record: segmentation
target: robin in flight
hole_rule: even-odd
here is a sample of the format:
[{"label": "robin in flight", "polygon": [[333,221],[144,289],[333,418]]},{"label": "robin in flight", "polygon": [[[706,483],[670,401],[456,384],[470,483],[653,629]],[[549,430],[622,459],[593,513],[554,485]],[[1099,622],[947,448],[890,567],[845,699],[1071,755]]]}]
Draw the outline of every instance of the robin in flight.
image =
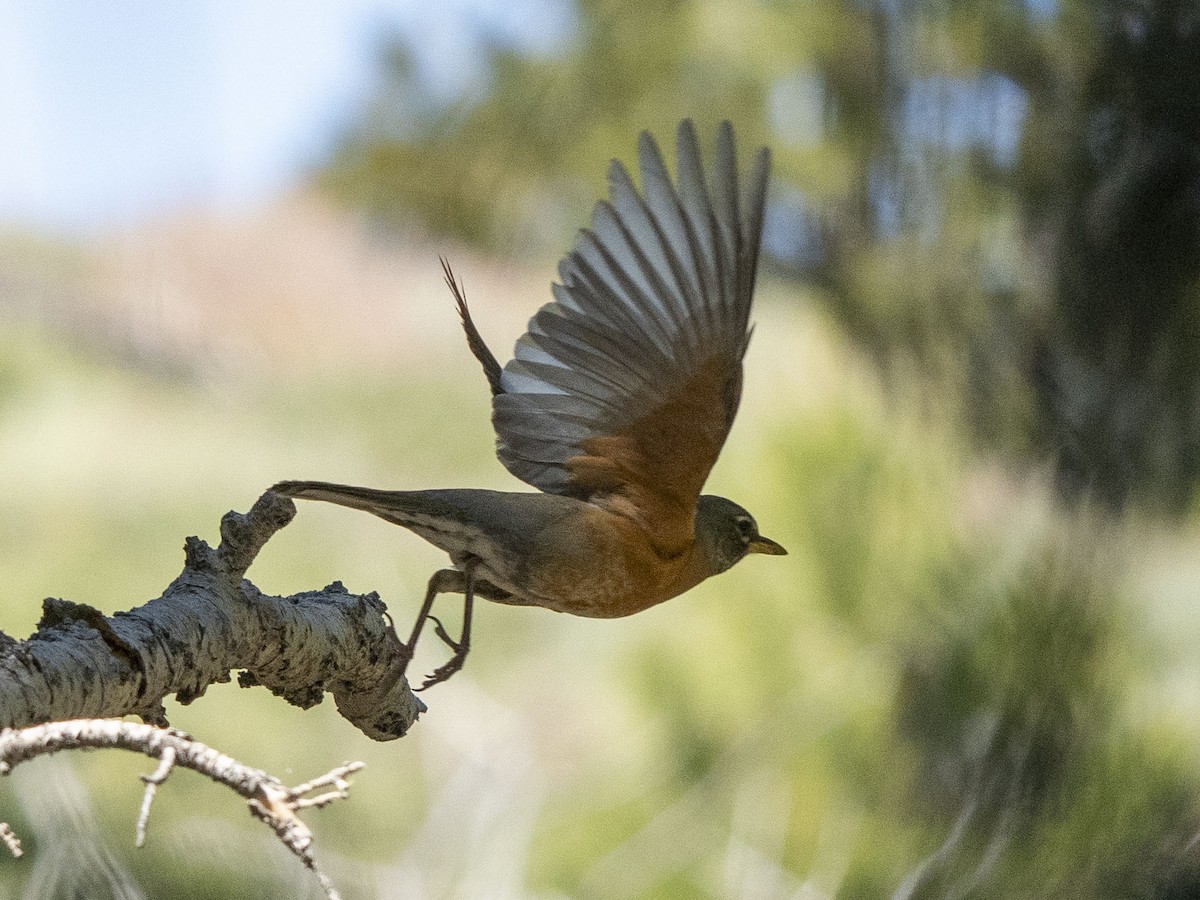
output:
[{"label": "robin in flight", "polygon": [[[672,183],[657,143],[643,131],[638,146],[641,192],[617,160],[609,168],[611,201],[596,203],[591,223],[558,268],[561,282],[552,285],[554,299],[539,310],[502,368],[475,328],[461,287],[443,258],[444,277],[454,296],[471,351],[483,366],[491,389],[498,458],[509,471],[541,492],[504,492],[475,489],[388,491],[310,481],[281,481],[272,490],[290,497],[325,501],[365,511],[410,530],[448,553],[455,567],[434,573],[406,648],[406,663],[428,618],[454,655],[425,681],[426,688],[460,670],[469,649],[473,597],[597,618],[625,617],[670,599],[754,553],[782,555],[785,548],[761,535],[751,514],[729,499],[700,493],[738,409],[769,168],[769,152],[760,148],[747,179],[739,185],[733,129],[723,122],[706,174],[693,125],[686,119],[678,126],[676,176]],[[438,593],[464,594],[463,629],[453,640],[430,610]]]}]

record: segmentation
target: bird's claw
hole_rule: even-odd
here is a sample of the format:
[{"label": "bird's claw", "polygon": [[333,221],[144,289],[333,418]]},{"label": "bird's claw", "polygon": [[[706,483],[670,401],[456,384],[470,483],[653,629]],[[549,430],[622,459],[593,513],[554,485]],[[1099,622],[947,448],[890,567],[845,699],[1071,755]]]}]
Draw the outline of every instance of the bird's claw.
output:
[{"label": "bird's claw", "polygon": [[463,668],[467,654],[467,648],[456,646],[456,653],[446,663],[434,670],[432,674],[426,678],[421,687],[414,689],[418,691],[423,691],[437,684],[445,681]]},{"label": "bird's claw", "polygon": [[448,633],[440,620],[435,616],[429,614],[428,619],[434,623],[434,633],[455,653],[450,659],[427,677],[421,686],[415,691],[422,691],[447,680],[463,668],[470,644],[464,639],[454,640]]},{"label": "bird's claw", "polygon": [[451,638],[441,622],[436,616],[430,615],[428,617],[434,624],[434,633],[448,646],[457,652],[460,646],[458,642]]}]

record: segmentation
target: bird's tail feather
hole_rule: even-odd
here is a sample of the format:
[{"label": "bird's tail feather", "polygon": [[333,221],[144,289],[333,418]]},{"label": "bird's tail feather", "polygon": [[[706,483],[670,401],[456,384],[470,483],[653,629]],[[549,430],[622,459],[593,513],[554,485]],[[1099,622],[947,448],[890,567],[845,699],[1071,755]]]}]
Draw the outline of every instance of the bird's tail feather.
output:
[{"label": "bird's tail feather", "polygon": [[369,512],[389,518],[394,515],[407,492],[389,491],[316,481],[284,481],[272,486],[271,491],[294,498],[309,500],[319,500]]}]

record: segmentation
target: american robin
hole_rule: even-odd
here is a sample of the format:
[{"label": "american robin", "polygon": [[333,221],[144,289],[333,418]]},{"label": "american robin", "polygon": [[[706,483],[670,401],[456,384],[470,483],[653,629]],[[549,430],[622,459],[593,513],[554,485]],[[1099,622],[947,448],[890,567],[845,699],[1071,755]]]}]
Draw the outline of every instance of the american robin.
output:
[{"label": "american robin", "polygon": [[[769,168],[769,152],[760,148],[748,179],[739,187],[733,129],[727,121],[719,129],[714,156],[705,177],[693,124],[685,119],[677,130],[677,177],[673,184],[655,140],[645,131],[639,137],[640,194],[619,161],[609,171],[611,201],[596,203],[591,223],[558,268],[561,282],[551,285],[555,300],[541,307],[516,345],[514,359],[502,368],[471,320],[463,290],[443,258],[444,276],[456,302],[470,349],[482,365],[491,388],[498,457],[509,471],[541,492],[505,492],[469,489],[387,491],[310,481],[281,481],[272,490],[292,497],[326,501],[365,511],[409,529],[449,554],[455,568],[435,572],[407,646],[407,660],[427,619],[455,653],[422,686],[438,683],[460,669],[468,652],[473,597],[600,618],[627,616],[673,598],[752,553],[785,554],[784,547],[760,534],[753,516],[729,499],[699,494],[731,427],[739,402]],[[437,593],[465,595],[461,638],[453,640],[430,612]]]}]

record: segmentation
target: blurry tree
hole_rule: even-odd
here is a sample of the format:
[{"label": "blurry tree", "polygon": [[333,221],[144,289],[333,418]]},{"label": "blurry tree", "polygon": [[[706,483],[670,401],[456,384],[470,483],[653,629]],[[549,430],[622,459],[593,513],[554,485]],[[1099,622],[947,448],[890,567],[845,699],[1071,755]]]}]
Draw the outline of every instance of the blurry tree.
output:
[{"label": "blurry tree", "polygon": [[333,191],[388,224],[416,223],[494,248],[525,253],[562,248],[563,236],[578,226],[599,189],[614,148],[632,147],[637,130],[646,126],[660,135],[672,135],[681,109],[690,111],[705,134],[722,118],[737,118],[746,145],[763,137],[762,118],[767,79],[754,53],[771,17],[766,9],[751,12],[750,21],[728,20],[721,2],[682,3],[677,0],[650,0],[632,7],[609,0],[578,0],[573,39],[556,53],[532,57],[484,38],[486,81],[472,84],[472,93],[446,103],[432,99],[407,46],[394,39],[383,48],[384,64],[378,94],[325,167],[321,181]]},{"label": "blurry tree", "polygon": [[1119,505],[1135,490],[1178,510],[1190,500],[1200,468],[1200,314],[1197,276],[1200,272],[1200,7],[1192,0],[1135,3],[1107,1],[1088,6],[1098,45],[1081,73],[1048,68],[1054,80],[1039,95],[1037,124],[1061,137],[1056,146],[1031,158],[1021,196],[1033,230],[1046,236],[1040,261],[1049,273],[1054,300],[1051,326],[1039,348],[1037,392],[1043,439],[1057,450],[1062,485],[1071,493],[1087,491]]},{"label": "blurry tree", "polygon": [[893,375],[922,374],[935,404],[966,419],[984,445],[1051,456],[1068,496],[1086,491],[1120,507],[1133,491],[1175,510],[1186,505],[1200,469],[1200,385],[1196,365],[1196,272],[1200,259],[1200,53],[1195,0],[893,0],[745,4],[734,17],[723,0],[577,0],[574,36],[554,53],[535,57],[485,40],[485,78],[450,103],[434,100],[402,42],[386,46],[380,91],[322,171],[325,186],[385,222],[419,224],[491,247],[526,254],[560,249],[598,192],[606,160],[644,127],[666,136],[681,115],[692,115],[704,131],[725,116],[736,121],[744,147],[766,140],[775,149],[777,177],[766,241],[776,269],[814,286],[859,342]]},{"label": "blurry tree", "polygon": [[[809,287],[878,366],[893,397],[919,398],[940,432],[1039,466],[1049,459],[1064,497],[1098,497],[1113,512],[1136,500],[1173,513],[1188,507],[1200,475],[1200,318],[1195,304],[1200,253],[1200,5],[1194,0],[782,0],[733,6],[725,0],[576,0],[573,38],[552,55],[533,57],[492,45],[477,93],[448,104],[429,100],[405,47],[390,46],[378,99],[322,170],[324,186],[385,222],[426,226],[506,253],[555,254],[603,189],[599,176],[613,152],[628,160],[641,127],[665,137],[686,114],[707,134],[722,117],[734,120],[743,149],[766,142],[774,151],[775,179],[764,240],[770,269]],[[889,734],[873,731],[868,712],[830,736],[827,762],[796,736],[804,640],[787,629],[797,598],[780,595],[756,624],[735,608],[714,632],[740,639],[729,707],[756,709],[766,726],[748,740],[714,722],[712,701],[670,654],[679,635],[646,659],[645,693],[660,709],[683,784],[699,784],[735,757],[808,785],[840,767],[870,848],[849,862],[843,885],[852,896],[1193,896],[1200,879],[1194,833],[1196,773],[1125,718],[1143,635],[1130,623],[1119,583],[1121,538],[1114,532],[1087,530],[1088,503],[1031,538],[1015,568],[964,540],[962,521],[945,497],[930,496],[936,436],[898,467],[893,448],[854,421],[847,431],[795,436],[778,488],[796,522],[815,536],[804,566],[836,642],[847,632],[895,663],[897,685]],[[789,862],[802,870],[814,845],[796,837],[819,815],[797,802]],[[696,653],[711,681],[713,659]]]}]

